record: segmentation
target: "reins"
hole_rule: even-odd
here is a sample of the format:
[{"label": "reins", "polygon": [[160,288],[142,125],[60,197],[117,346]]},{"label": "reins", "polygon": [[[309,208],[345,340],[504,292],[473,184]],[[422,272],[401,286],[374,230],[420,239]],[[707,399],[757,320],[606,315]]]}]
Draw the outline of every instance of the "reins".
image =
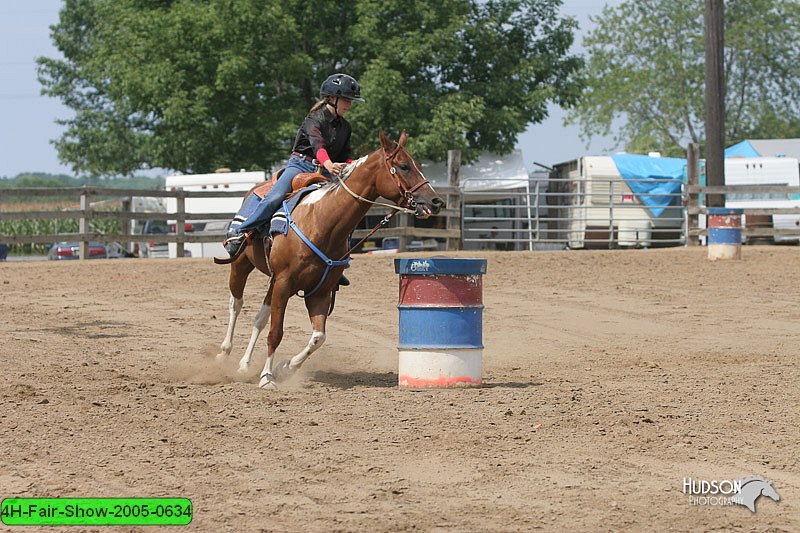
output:
[{"label": "reins", "polygon": [[346,184],[340,175],[335,175],[342,187],[352,196],[360,200],[371,204],[389,208],[397,211],[409,214],[415,214],[416,203],[413,197],[414,192],[425,185],[429,185],[429,181],[423,177],[423,180],[410,189],[406,187],[397,175],[397,168],[389,163],[402,148],[400,144],[396,143],[395,148],[389,153],[384,155],[384,163],[390,175],[400,191],[406,203],[409,207],[402,207],[397,205],[374,201],[365,198],[352,191]]},{"label": "reins", "polygon": [[398,211],[392,211],[386,216],[377,224],[373,228],[367,235],[360,240],[354,245],[344,254],[340,260],[344,260],[346,258],[356,249],[374,234],[378,231],[379,228],[386,225],[397,212]]},{"label": "reins", "polygon": [[285,201],[283,205],[286,216],[288,228],[292,229],[327,266],[321,278],[314,288],[300,296],[305,298],[313,294],[322,286],[332,267],[345,266],[349,263],[351,253],[373,235],[382,227],[386,225],[397,212],[403,212],[409,214],[415,214],[417,205],[412,194],[424,185],[430,185],[428,181],[417,167],[417,171],[424,179],[409,190],[397,175],[397,169],[390,162],[403,147],[397,142],[394,148],[388,155],[384,149],[384,163],[387,170],[400,191],[408,207],[404,207],[370,200],[359,195],[350,189],[340,175],[336,175],[340,185],[354,198],[370,204],[390,208],[392,211],[376,224],[370,232],[353,246],[337,261],[331,260],[317,247],[313,244],[297,226],[291,216],[290,211]]}]

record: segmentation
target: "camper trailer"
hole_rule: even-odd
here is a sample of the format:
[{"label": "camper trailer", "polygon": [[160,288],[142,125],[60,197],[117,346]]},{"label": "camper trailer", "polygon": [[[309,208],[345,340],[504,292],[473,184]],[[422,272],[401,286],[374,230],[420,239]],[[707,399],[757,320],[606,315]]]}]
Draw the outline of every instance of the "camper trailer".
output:
[{"label": "camper trailer", "polygon": [[[640,177],[624,179],[614,159],[609,156],[588,156],[556,165],[550,176],[548,203],[550,207],[551,238],[566,243],[571,248],[646,247],[655,245],[680,243],[684,220],[679,191],[658,195],[669,204],[661,207],[648,206],[645,197],[651,195],[634,192],[633,187],[640,183],[670,184],[677,185],[682,180],[648,172],[644,163]],[[637,156],[643,158],[646,164],[648,156]]]},{"label": "camper trailer", "polygon": [[[257,184],[266,180],[266,175],[263,171],[243,172],[220,172],[208,174],[184,175],[174,175],[166,178],[166,190],[182,189],[186,191],[241,191],[241,196],[233,197],[185,198],[186,224],[204,233],[221,235],[219,242],[205,243],[186,243],[184,249],[194,257],[208,257],[219,256],[224,258],[227,254],[222,245],[223,236],[227,228],[229,220],[211,220],[193,219],[190,213],[227,213],[232,215],[237,212],[247,191]],[[167,198],[167,211],[173,213],[177,211],[177,199]],[[169,258],[177,257],[177,244],[169,243]]]},{"label": "camper trailer", "polygon": [[[459,187],[462,196],[461,213],[462,249],[467,250],[490,249],[495,250],[532,250],[539,246],[544,234],[540,229],[539,219],[544,213],[544,206],[539,203],[546,188],[546,176],[529,175],[525,168],[522,152],[518,150],[504,155],[483,152],[476,161],[460,166]],[[421,165],[425,175],[435,187],[448,185],[447,164],[423,161]]]},{"label": "camper trailer", "polygon": [[[776,157],[752,157],[744,158],[734,157],[725,160],[725,185],[766,185],[800,187],[800,164],[796,158]],[[726,195],[725,207],[736,208],[759,208],[763,209],[800,207],[800,195],[794,194],[735,193]],[[775,242],[791,242],[800,240],[800,215],[792,214],[790,215],[769,215],[745,216],[743,221],[746,227],[773,227],[777,229],[798,229],[798,235],[779,235],[774,237]]]}]

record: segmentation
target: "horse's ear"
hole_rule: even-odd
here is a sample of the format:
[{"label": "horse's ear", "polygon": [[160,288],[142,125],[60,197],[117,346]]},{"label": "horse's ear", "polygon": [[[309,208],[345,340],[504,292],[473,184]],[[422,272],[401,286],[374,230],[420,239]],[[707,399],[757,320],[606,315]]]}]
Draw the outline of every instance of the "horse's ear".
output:
[{"label": "horse's ear", "polygon": [[398,144],[403,147],[405,147],[407,143],[408,137],[405,129],[403,129],[399,139]]},{"label": "horse's ear", "polygon": [[384,150],[388,152],[391,148],[392,141],[387,137],[382,128],[380,130],[380,139],[381,145]]}]

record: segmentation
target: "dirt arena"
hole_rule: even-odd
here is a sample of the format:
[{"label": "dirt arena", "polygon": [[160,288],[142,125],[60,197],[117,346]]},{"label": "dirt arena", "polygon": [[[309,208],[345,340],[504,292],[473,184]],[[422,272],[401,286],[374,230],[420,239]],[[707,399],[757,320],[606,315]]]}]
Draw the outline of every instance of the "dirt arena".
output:
[{"label": "dirt arena", "polygon": [[[267,281],[253,274],[230,360],[220,365],[214,359],[227,325],[227,269],[207,259],[0,263],[3,353],[0,359],[0,497],[189,497],[194,504],[194,520],[183,531],[350,531],[703,530],[800,531],[800,250],[796,247],[746,247],[743,261],[711,263],[704,249],[628,251],[457,254],[489,259],[484,284],[484,388],[468,390],[407,391],[397,389],[397,280],[391,256],[357,256],[348,274],[354,284],[340,293],[326,343],[306,364],[299,379],[277,391],[261,391],[256,385],[267,345],[263,335],[251,376],[241,378],[235,373]],[[772,481],[781,501],[760,497],[754,514],[743,506],[692,506],[682,491],[683,479],[737,479],[758,474]],[[306,343],[311,330],[301,301],[290,302],[287,331],[277,359],[296,354]]]}]

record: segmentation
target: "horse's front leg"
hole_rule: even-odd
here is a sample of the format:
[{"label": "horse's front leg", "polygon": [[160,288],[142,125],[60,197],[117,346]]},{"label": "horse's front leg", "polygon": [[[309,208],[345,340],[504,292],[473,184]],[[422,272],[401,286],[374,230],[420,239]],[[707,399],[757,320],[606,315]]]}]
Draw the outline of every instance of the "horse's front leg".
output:
[{"label": "horse's front leg", "polygon": [[267,339],[268,341],[268,350],[267,357],[264,368],[260,376],[259,387],[264,388],[275,388],[275,378],[272,373],[272,363],[274,354],[281,342],[284,330],[284,321],[287,304],[291,294],[288,289],[289,284],[281,280],[275,280],[270,290],[274,289],[271,299],[271,315],[270,319],[271,323]]},{"label": "horse's front leg", "polygon": [[331,298],[331,293],[327,292],[320,295],[315,295],[311,298],[306,299],[306,305],[312,326],[312,333],[309,341],[304,349],[288,361],[283,363],[279,368],[280,373],[279,378],[284,378],[296,371],[306,360],[309,356],[322,346],[326,338],[326,324]]},{"label": "horse's front leg", "polygon": [[260,309],[254,321],[250,340],[243,356],[239,364],[239,373],[246,373],[249,369],[249,365],[251,361],[257,339],[268,322],[271,309],[272,283],[270,283],[269,289]]},{"label": "horse's front leg", "polygon": [[266,301],[262,305],[254,321],[250,339],[244,354],[240,361],[238,371],[241,373],[247,373],[249,369],[249,365],[251,361],[257,339],[269,320],[270,312],[270,307]]}]

